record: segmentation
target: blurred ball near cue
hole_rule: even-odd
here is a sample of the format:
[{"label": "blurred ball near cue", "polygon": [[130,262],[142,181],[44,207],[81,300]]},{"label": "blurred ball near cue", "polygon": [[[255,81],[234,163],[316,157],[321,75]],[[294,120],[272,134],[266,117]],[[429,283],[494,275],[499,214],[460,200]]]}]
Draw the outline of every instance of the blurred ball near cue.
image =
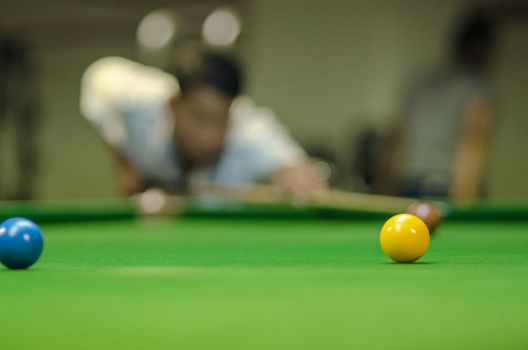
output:
[{"label": "blurred ball near cue", "polygon": [[424,221],[427,226],[432,236],[442,221],[442,212],[439,206],[433,202],[423,201],[418,201],[413,203],[408,207],[406,212],[414,215],[418,217]]}]

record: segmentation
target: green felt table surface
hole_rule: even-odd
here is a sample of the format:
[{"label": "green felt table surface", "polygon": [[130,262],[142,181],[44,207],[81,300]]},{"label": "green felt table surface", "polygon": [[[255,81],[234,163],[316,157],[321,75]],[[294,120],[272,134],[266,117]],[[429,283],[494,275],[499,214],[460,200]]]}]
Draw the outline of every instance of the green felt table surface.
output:
[{"label": "green felt table surface", "polygon": [[379,246],[378,233],[383,222],[378,219],[338,220],[320,220],[312,218],[248,219],[195,217],[178,219],[122,220],[42,223],[41,227],[45,235],[45,251],[37,265],[26,271],[11,271],[0,267],[0,349],[527,349],[528,343],[528,221],[447,221],[433,238],[428,253],[416,264],[395,264],[384,256]]}]

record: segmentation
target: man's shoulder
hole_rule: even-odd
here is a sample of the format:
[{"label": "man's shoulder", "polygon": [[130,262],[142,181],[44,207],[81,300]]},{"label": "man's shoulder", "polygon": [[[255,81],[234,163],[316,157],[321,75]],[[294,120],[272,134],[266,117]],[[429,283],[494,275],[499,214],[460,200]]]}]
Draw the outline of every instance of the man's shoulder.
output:
[{"label": "man's shoulder", "polygon": [[110,69],[124,69],[122,68],[138,65],[138,63],[123,57],[115,56],[107,56],[98,59],[91,63],[88,67],[86,71],[89,72],[97,72],[104,71]]},{"label": "man's shoulder", "polygon": [[140,65],[123,57],[112,56],[108,57],[104,57],[97,60],[90,64],[83,74],[83,82],[101,83],[100,84],[104,83],[108,84],[115,83],[126,76],[132,74],[140,68]]},{"label": "man's shoulder", "polygon": [[[95,125],[109,142],[117,147],[124,147],[124,139],[128,140],[127,146],[134,147],[144,153],[146,149],[144,138],[137,135],[164,135],[170,128],[171,121],[168,117],[168,101],[178,90],[177,82],[172,76],[156,68],[147,66],[119,57],[106,57],[96,61],[89,66],[83,78],[80,100],[80,106],[84,116]],[[165,138],[157,136],[152,143],[165,142]]]},{"label": "man's shoulder", "polygon": [[83,85],[91,87],[97,90],[101,93],[110,95],[114,98],[149,98],[149,99],[158,97],[166,100],[179,91],[179,87],[176,79],[171,75],[158,68],[147,66],[137,62],[121,57],[112,56],[99,59],[91,64],[86,70],[83,76]]}]

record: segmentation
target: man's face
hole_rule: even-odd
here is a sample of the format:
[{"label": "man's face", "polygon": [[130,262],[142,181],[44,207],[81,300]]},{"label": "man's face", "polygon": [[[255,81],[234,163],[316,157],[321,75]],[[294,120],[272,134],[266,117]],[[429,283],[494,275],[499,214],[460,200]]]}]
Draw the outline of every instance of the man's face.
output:
[{"label": "man's face", "polygon": [[183,154],[187,161],[189,161],[193,167],[204,167],[212,164],[218,157],[222,151],[229,123],[229,110],[233,99],[213,89],[206,87],[195,87],[185,94],[178,97],[172,102],[172,107],[176,121],[175,136]]}]

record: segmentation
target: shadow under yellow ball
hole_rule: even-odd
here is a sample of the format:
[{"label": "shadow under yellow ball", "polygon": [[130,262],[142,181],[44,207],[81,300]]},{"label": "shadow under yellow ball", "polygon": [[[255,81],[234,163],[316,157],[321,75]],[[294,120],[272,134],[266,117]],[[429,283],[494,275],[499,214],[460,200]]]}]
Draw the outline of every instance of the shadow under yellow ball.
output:
[{"label": "shadow under yellow ball", "polygon": [[380,233],[380,241],[381,247],[385,254],[393,260],[400,263],[411,263],[417,260],[423,256],[427,250],[429,245],[430,237],[429,231],[425,223],[419,217],[409,214],[399,214],[390,218],[383,226]]}]

